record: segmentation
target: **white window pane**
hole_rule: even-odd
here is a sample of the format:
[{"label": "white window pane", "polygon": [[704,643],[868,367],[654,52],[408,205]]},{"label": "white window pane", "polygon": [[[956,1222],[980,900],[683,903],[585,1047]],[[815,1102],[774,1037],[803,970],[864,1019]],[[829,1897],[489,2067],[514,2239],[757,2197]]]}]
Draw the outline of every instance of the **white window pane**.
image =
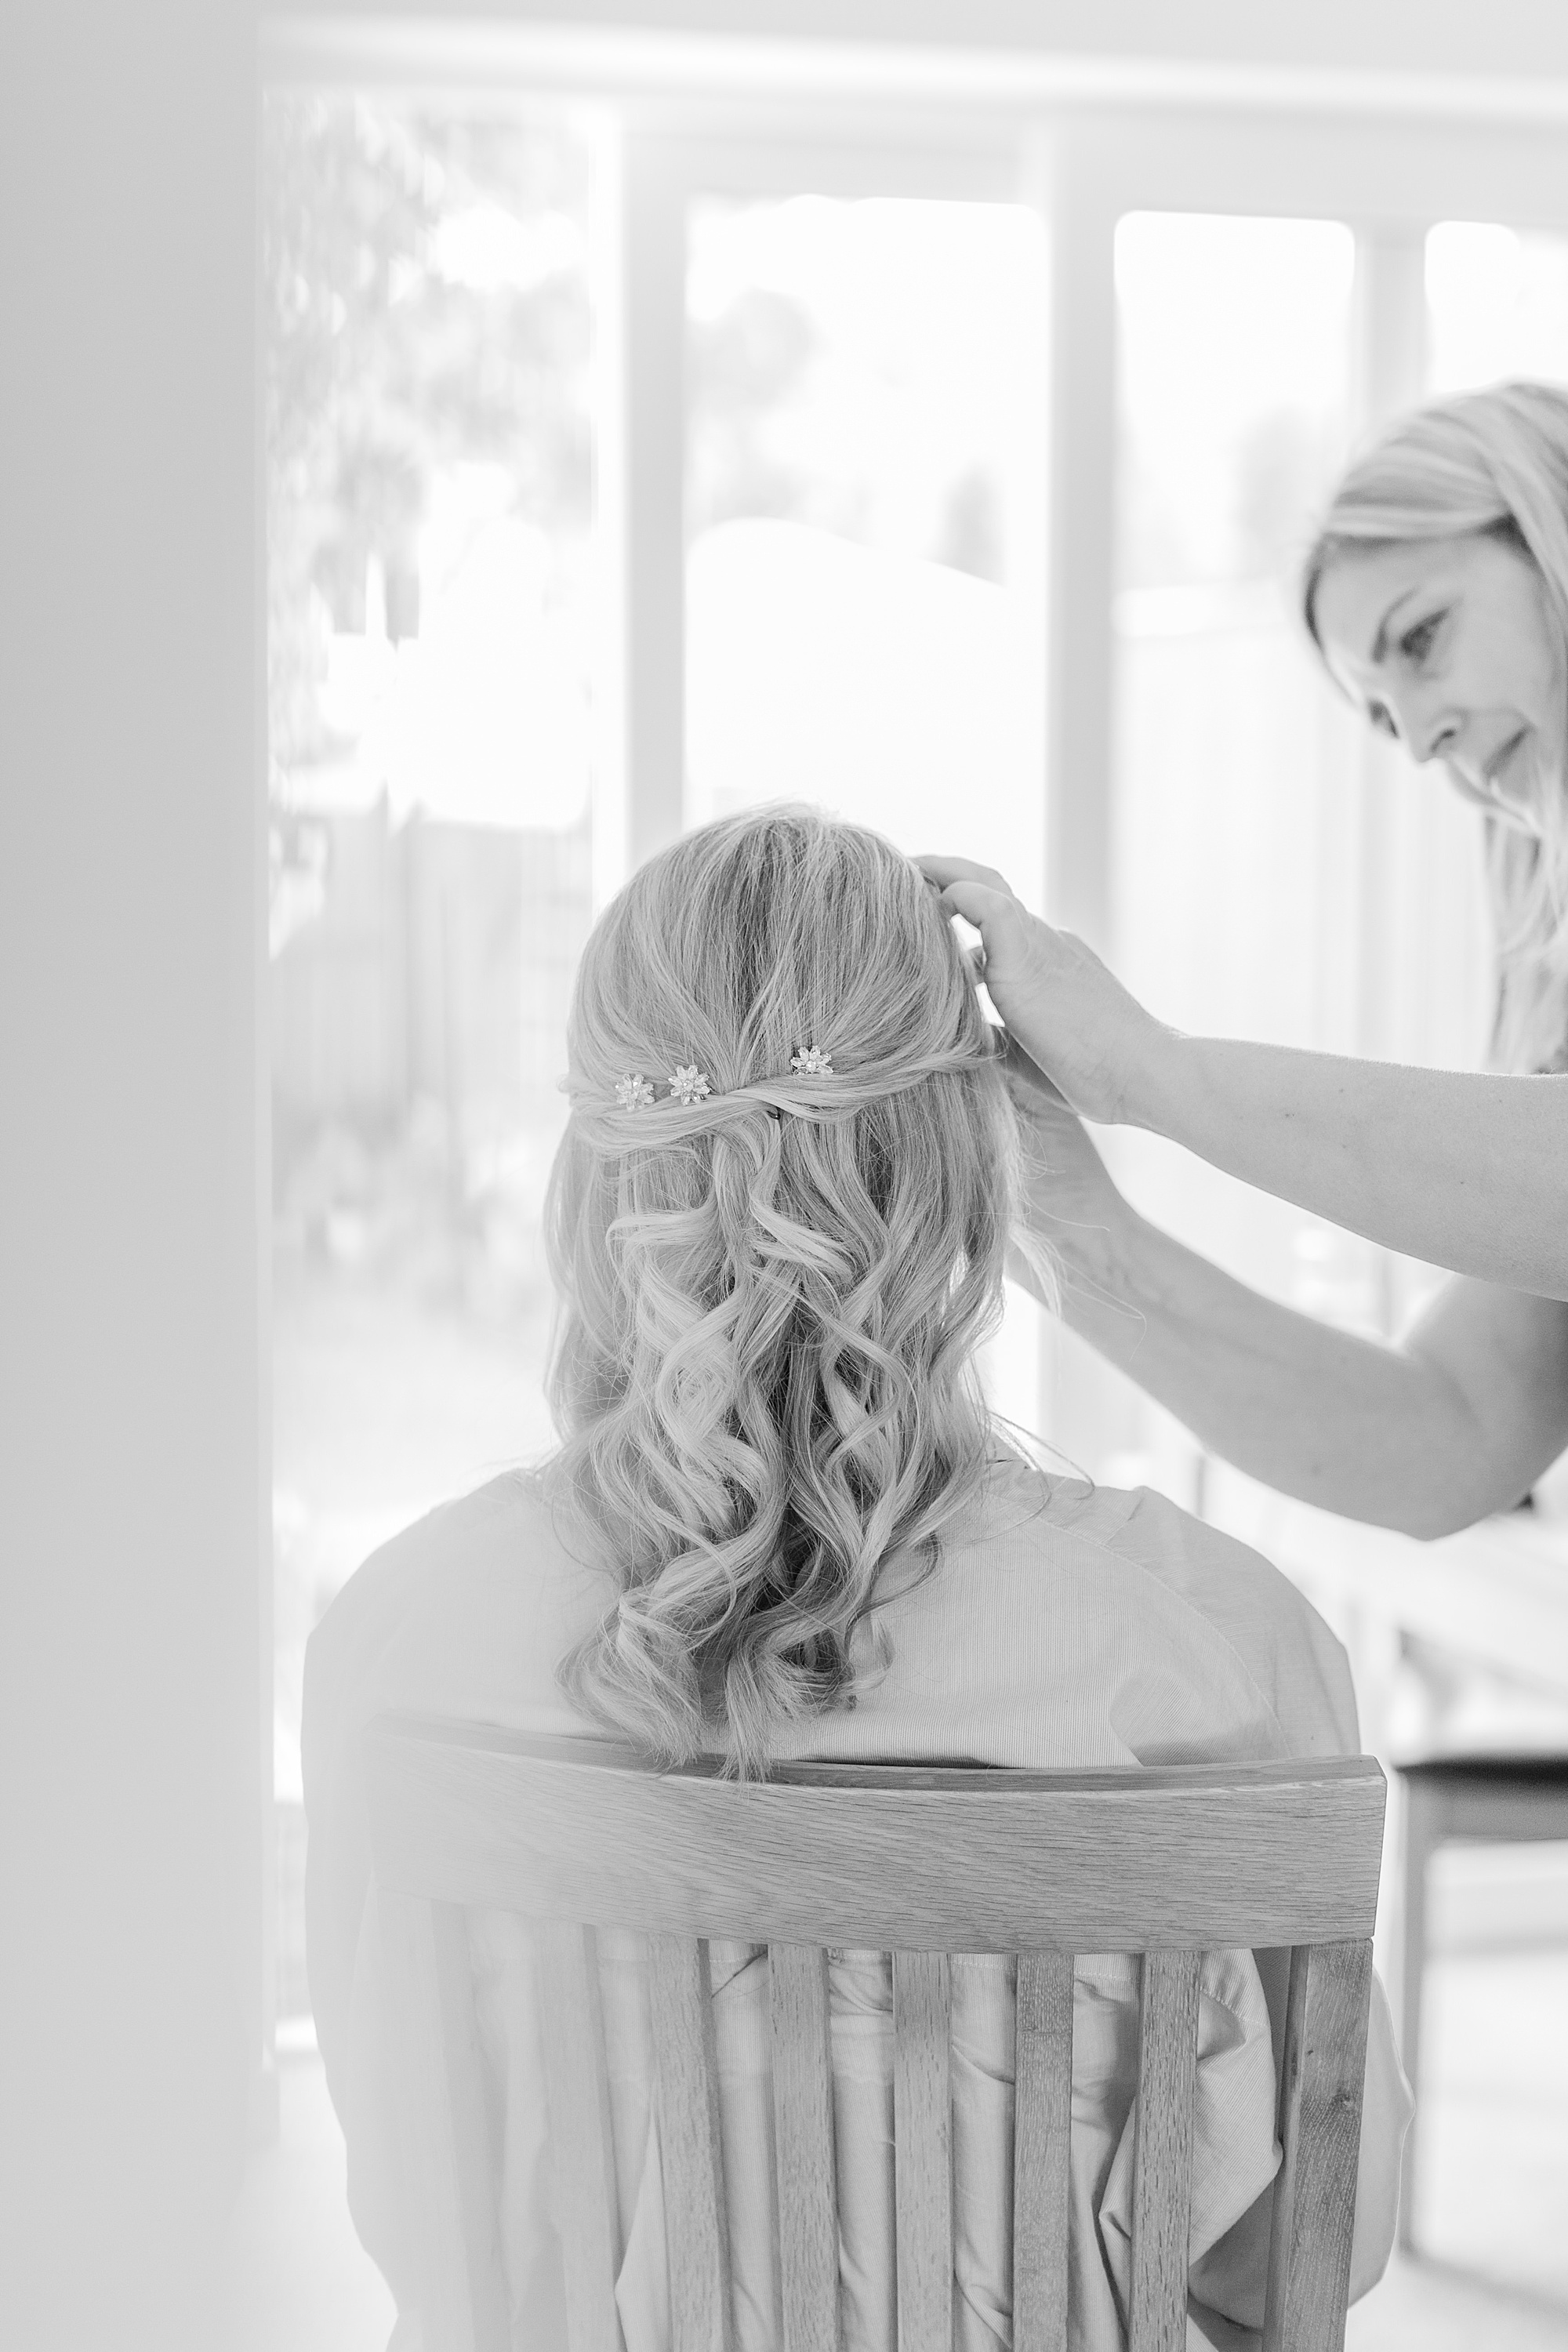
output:
[{"label": "white window pane", "polygon": [[310,1626],[368,1549],[435,1503],[542,1446],[549,1433],[541,1386],[551,1307],[539,1231],[543,1182],[563,1119],[564,1018],[572,973],[589,921],[591,842],[589,154],[564,119],[473,119],[453,110],[300,93],[268,97],[265,147],[269,726],[271,750],[277,1776],[281,1797],[297,1791],[300,1661]]},{"label": "white window pane", "polygon": [[1516,378],[1568,383],[1568,238],[1523,231],[1501,225],[1451,222],[1436,225],[1427,235],[1426,254],[1429,390],[1438,396]]},{"label": "white window pane", "polygon": [[802,797],[876,826],[910,850],[943,844],[1000,864],[1037,901],[1043,868],[1043,641],[1037,608],[1043,454],[1044,237],[1035,215],[1007,205],[800,197],[764,203],[703,198],[689,210],[689,294],[687,814],[691,821],[764,800]]},{"label": "white window pane", "polygon": [[[1119,433],[1115,627],[1113,884],[1116,962],[1131,987],[1163,1016],[1190,1030],[1345,1050],[1356,1043],[1360,761],[1354,723],[1326,685],[1296,611],[1295,569],[1350,447],[1353,237],[1337,222],[1135,213],[1119,223],[1116,243]],[[1300,1213],[1253,1193],[1150,1137],[1116,1139],[1117,1164],[1149,1213],[1250,1281],[1288,1297],[1303,1283]]]},{"label": "white window pane", "polygon": [[1295,612],[1293,568],[1347,449],[1352,238],[1341,224],[1134,214],[1119,224],[1117,241],[1120,430],[1116,618],[1116,950],[1130,981],[1184,1027],[1247,1033],[1296,1045],[1323,1043],[1318,971],[1325,913],[1333,894],[1320,782],[1336,719]]}]

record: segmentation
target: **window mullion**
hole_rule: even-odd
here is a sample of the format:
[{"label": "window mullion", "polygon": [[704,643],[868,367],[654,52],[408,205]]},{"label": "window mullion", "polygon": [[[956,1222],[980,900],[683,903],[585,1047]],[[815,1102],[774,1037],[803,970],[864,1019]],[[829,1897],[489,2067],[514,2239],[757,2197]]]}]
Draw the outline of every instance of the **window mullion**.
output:
[{"label": "window mullion", "polygon": [[605,205],[599,517],[605,585],[602,798],[605,836],[595,881],[600,904],[628,870],[680,833],[684,801],[684,385],[686,188],[672,142],[629,126],[616,142]]},{"label": "window mullion", "polygon": [[1111,948],[1111,611],[1116,428],[1114,273],[1115,207],[1094,168],[1092,130],[1062,125],[1051,140],[1044,179],[1050,239],[1051,309],[1048,367],[1048,544],[1047,604],[1047,903],[1052,917],[1103,950]]}]

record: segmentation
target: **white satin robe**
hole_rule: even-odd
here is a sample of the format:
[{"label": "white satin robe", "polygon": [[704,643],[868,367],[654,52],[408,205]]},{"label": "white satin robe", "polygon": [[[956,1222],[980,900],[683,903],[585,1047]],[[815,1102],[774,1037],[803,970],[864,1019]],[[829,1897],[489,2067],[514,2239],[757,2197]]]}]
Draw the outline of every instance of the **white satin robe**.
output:
[{"label": "white satin robe", "polygon": [[[1357,1752],[1355,1705],[1343,1651],[1296,1589],[1259,1557],[1150,1493],[1087,1488],[1008,1459],[945,1539],[940,1568],[913,1586],[896,1575],[874,1621],[891,1646],[890,1664],[875,1671],[869,1626],[856,1706],[815,1723],[788,1752],[834,1758],[964,1758],[1035,1769],[1250,1760]],[[555,1736],[587,1736],[555,1685],[553,1667],[605,1605],[606,1582],[574,1558],[528,1479],[510,1475],[435,1512],[372,1556],[328,1611],[307,1652],[304,1738],[310,1987],[330,2087],[347,2138],[353,2218],[400,2302],[395,2352],[420,2352],[406,2191],[398,2176],[390,2058],[357,1732],[382,1710],[405,1707]],[[1281,1956],[1216,1950],[1203,1965],[1194,2142],[1189,2345],[1258,2344],[1277,2144],[1275,2063],[1285,1995]],[[1069,2284],[1073,2352],[1121,2352],[1128,2290],[1138,2028],[1136,1961],[1105,1954],[1076,1960]],[[565,2343],[558,2240],[551,2216],[531,1945],[527,1923],[493,1914],[472,1927],[479,2012],[501,2162],[502,2234],[518,2352],[554,2352]],[[1011,2346],[1005,2233],[1011,2204],[1012,2013],[1007,1962],[961,1955],[952,1963],[956,2345],[962,2352]],[[893,2352],[890,1970],[881,1955],[834,1955],[830,1985],[846,2352]],[[738,2352],[781,2352],[765,1950],[716,1943],[711,1955]],[[627,2352],[669,2352],[662,2192],[645,1987],[631,1937],[600,1937],[624,2259],[616,2290]],[[1401,2144],[1410,2111],[1381,1987],[1374,1983],[1352,2282],[1354,2295],[1381,2277],[1393,2242]]]}]

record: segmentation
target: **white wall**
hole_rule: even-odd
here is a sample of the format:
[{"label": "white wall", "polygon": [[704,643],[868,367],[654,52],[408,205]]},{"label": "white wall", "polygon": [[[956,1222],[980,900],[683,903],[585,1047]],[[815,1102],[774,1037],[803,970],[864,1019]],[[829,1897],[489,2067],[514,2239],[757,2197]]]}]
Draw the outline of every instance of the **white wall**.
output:
[{"label": "white wall", "polygon": [[213,0],[68,11],[11,0],[0,37],[0,2343],[19,2352],[213,2346],[199,2316],[200,2249],[243,2163],[247,2067],[259,2044],[258,1404],[253,954],[254,828],[252,26]]}]

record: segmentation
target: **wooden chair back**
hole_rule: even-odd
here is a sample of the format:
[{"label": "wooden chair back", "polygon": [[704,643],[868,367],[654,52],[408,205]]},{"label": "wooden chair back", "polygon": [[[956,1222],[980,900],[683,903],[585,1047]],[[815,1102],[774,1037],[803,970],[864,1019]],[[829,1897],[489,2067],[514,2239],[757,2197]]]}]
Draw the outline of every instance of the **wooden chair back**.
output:
[{"label": "wooden chair back", "polygon": [[616,1750],[388,1717],[369,1733],[375,1876],[408,2063],[410,2143],[425,2229],[427,2352],[510,2352],[510,2335],[465,1920],[468,1906],[525,1913],[538,1923],[550,2128],[564,2254],[570,2352],[623,2352],[614,2293],[620,2250],[595,1930],[627,1927],[647,1935],[676,2352],[731,2352],[731,2319],[708,1939],[733,1938],[769,1946],[780,2239],[786,2352],[839,2352],[838,2254],[826,1967],[828,1947],[892,1954],[897,2323],[900,2352],[952,2352],[952,2153],[949,2068],[949,1954],[963,1950],[1017,1955],[1013,2287],[1016,2352],[1068,2352],[1067,2252],[1074,1953],[1120,1950],[1142,1955],[1130,2317],[1130,2352],[1185,2352],[1191,2141],[1201,1953],[1215,1947],[1291,1948],[1265,2342],[1270,2352],[1339,2352],[1345,2323],[1384,1786],[1374,1759],[1047,1774],[994,1769],[799,1765],[748,1785],[700,1769],[659,1774]]}]

